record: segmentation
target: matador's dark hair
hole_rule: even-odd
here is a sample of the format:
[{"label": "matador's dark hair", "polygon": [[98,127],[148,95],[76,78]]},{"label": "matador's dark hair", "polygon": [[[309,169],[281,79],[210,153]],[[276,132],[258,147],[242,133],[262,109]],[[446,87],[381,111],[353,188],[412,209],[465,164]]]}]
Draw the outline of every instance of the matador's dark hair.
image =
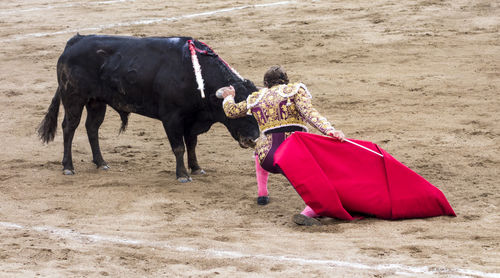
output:
[{"label": "matador's dark hair", "polygon": [[276,85],[283,84],[288,84],[289,80],[286,72],[285,69],[280,66],[277,65],[275,66],[270,67],[264,75],[264,86],[270,88]]}]

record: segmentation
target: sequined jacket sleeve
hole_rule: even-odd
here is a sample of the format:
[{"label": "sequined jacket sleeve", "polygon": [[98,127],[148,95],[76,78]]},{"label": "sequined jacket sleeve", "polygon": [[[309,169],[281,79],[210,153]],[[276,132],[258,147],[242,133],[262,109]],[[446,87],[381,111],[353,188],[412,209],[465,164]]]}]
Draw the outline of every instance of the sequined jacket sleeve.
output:
[{"label": "sequined jacket sleeve", "polygon": [[248,110],[247,105],[247,100],[236,103],[235,102],[233,96],[229,96],[224,99],[223,104],[223,109],[227,117],[231,118],[235,118],[244,117],[247,113]]},{"label": "sequined jacket sleeve", "polygon": [[304,120],[311,125],[316,128],[322,133],[326,135],[329,132],[335,131],[335,129],[326,118],[321,115],[312,105],[310,95],[307,94],[305,88],[300,88],[295,96],[295,102],[296,106]]}]

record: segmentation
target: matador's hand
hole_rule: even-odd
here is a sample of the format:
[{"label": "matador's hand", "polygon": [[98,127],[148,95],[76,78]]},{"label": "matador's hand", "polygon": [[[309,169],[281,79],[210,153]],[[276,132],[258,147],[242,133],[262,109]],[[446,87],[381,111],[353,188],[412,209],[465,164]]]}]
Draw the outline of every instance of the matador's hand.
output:
[{"label": "matador's hand", "polygon": [[330,132],[329,131],[328,136],[332,137],[342,142],[343,140],[344,142],[345,137],[344,133],[340,130],[336,130],[332,132]]},{"label": "matador's hand", "polygon": [[223,99],[230,95],[234,97],[235,95],[235,91],[233,86],[231,85],[232,86],[223,87],[217,90],[216,95],[218,98],[222,98]]}]

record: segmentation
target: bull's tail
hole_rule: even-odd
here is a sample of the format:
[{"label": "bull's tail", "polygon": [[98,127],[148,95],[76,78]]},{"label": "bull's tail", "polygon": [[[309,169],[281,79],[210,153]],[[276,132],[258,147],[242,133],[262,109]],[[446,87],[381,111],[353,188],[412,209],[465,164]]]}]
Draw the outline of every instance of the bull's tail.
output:
[{"label": "bull's tail", "polygon": [[128,124],[128,118],[130,114],[130,112],[121,111],[114,107],[111,107],[119,114],[121,121],[122,121],[121,126],[119,130],[119,134],[122,134],[120,133],[125,132]]},{"label": "bull's tail", "polygon": [[125,132],[126,129],[128,124],[128,118],[130,113],[128,112],[118,111],[119,114],[122,122],[119,132],[120,133]]},{"label": "bull's tail", "polygon": [[38,128],[38,135],[43,143],[48,143],[54,139],[56,131],[57,125],[57,120],[59,111],[60,103],[60,91],[59,87],[58,87],[45,116]]}]

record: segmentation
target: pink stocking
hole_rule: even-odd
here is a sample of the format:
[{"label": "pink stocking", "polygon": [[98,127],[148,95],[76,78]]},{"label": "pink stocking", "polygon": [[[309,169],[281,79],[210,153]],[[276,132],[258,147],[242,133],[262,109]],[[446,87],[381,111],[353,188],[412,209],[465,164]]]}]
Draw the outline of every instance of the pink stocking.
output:
[{"label": "pink stocking", "polygon": [[260,197],[264,196],[268,196],[268,192],[267,185],[269,173],[260,166],[259,160],[257,156],[255,156],[255,160],[256,174],[258,189],[258,196]]},{"label": "pink stocking", "polygon": [[320,216],[314,212],[309,206],[305,206],[307,207],[300,213],[308,217],[314,218]]}]

